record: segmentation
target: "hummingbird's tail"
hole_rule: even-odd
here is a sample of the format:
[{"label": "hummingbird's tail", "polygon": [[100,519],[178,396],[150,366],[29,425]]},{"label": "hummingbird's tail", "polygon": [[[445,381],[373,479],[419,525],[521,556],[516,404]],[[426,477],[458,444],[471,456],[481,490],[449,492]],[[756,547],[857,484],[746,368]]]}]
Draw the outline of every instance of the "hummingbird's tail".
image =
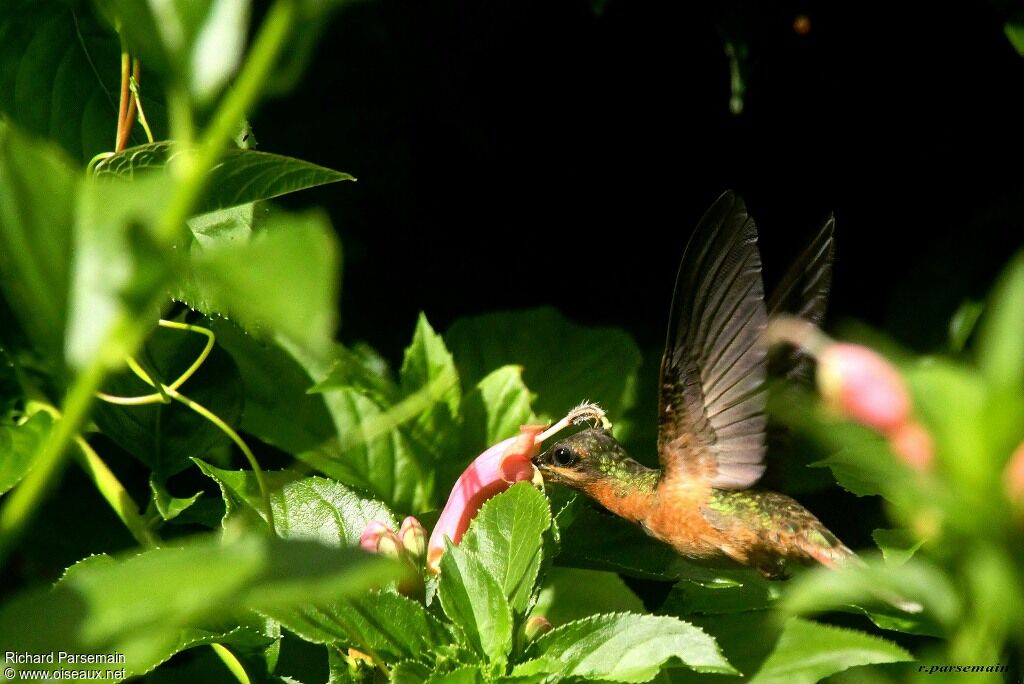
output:
[{"label": "hummingbird's tail", "polygon": [[[809,534],[802,535],[802,542],[799,546],[806,555],[827,567],[834,569],[847,565],[865,566],[864,562],[850,549],[829,531],[819,524],[816,529],[808,530]],[[920,613],[923,609],[920,603],[902,598],[898,594],[882,589],[878,589],[878,598],[906,613]]]}]

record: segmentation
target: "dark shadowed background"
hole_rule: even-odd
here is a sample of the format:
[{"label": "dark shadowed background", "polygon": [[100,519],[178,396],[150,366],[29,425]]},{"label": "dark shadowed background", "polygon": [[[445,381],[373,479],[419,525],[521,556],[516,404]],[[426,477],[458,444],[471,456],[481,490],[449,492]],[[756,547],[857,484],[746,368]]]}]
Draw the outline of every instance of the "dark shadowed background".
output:
[{"label": "dark shadowed background", "polygon": [[[328,206],[345,250],[341,336],[344,340],[365,339],[394,359],[409,339],[417,311],[424,310],[439,330],[463,314],[550,303],[580,321],[623,326],[655,353],[661,343],[676,265],[692,228],[706,207],[727,187],[741,192],[759,226],[768,286],[831,211],[837,216],[838,254],[830,321],[860,318],[923,351],[943,344],[947,320],[965,296],[981,296],[1022,239],[1021,123],[1024,119],[1024,64],[1002,32],[1007,11],[993,3],[787,3],[609,0],[597,9],[589,0],[378,2],[350,5],[331,22],[301,85],[287,99],[268,102],[253,121],[261,149],[297,156],[355,174],[360,181],[305,193],[292,203]],[[728,44],[747,58],[740,61],[744,91],[742,113],[732,114]]]}]

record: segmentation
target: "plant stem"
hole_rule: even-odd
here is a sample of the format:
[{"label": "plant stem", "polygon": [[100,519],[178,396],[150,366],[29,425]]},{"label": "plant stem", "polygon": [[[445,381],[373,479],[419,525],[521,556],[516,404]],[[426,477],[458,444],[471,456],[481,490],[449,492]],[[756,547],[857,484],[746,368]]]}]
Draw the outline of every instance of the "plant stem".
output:
[{"label": "plant stem", "polygon": [[80,450],[79,462],[100,493],[137,542],[143,547],[152,548],[159,546],[160,540],[139,513],[136,505],[121,483],[97,453],[86,440],[79,436],[74,439]]},{"label": "plant stem", "polygon": [[164,386],[164,391],[170,396],[205,418],[212,423],[228,436],[244,454],[252,469],[260,491],[262,503],[270,531],[276,535],[276,530],[268,485],[263,471],[253,453],[248,446],[232,428],[218,416],[204,406],[185,396],[169,386]]},{"label": "plant stem", "polygon": [[[47,487],[63,463],[63,456],[67,446],[77,435],[79,427],[86,417],[94,395],[106,373],[102,355],[97,355],[76,378],[65,399],[63,414],[55,423],[50,433],[33,458],[34,465],[21,482],[8,496],[6,504],[0,512],[0,564],[12,549],[24,527],[45,493]],[[115,326],[114,332],[118,332],[121,326]]]},{"label": "plant stem", "polygon": [[[165,246],[172,246],[185,227],[185,223],[202,192],[207,172],[216,162],[238,123],[255,100],[285,44],[297,15],[296,0],[277,0],[267,14],[235,86],[220,104],[204,134],[198,154],[185,169],[183,177],[175,188],[167,209],[158,223],[155,238]],[[135,349],[141,343],[150,321],[121,317],[111,326],[98,353],[76,376],[65,399],[62,417],[34,456],[34,466],[10,495],[0,513],[0,564],[6,558],[63,462],[67,446],[76,437],[107,371],[107,357],[112,347]],[[172,116],[183,105],[192,120],[187,98],[181,102],[182,93],[175,89],[169,93]],[[162,289],[153,297],[152,306],[139,309],[144,310],[161,307],[167,296]]]},{"label": "plant stem", "polygon": [[241,663],[233,653],[221,644],[215,643],[210,646],[225,665],[229,671],[233,674],[240,684],[251,684],[251,681],[244,669]]},{"label": "plant stem", "polygon": [[158,227],[158,236],[170,242],[188,217],[195,200],[201,192],[206,173],[217,161],[225,145],[235,133],[249,108],[255,100],[278,57],[296,19],[297,11],[295,0],[278,0],[270,9],[253,44],[249,55],[233,87],[229,90],[204,133],[195,154],[188,158],[178,190]]}]

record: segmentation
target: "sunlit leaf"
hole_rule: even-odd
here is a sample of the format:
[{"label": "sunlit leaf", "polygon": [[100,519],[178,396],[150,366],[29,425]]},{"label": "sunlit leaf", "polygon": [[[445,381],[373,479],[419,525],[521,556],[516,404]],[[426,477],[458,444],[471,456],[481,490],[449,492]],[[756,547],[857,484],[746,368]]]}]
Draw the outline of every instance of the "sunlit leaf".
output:
[{"label": "sunlit leaf", "polygon": [[512,675],[527,675],[542,672],[557,673],[561,676],[625,682],[644,682],[652,678],[666,661],[674,659],[699,672],[731,673],[735,671],[721,653],[714,639],[697,627],[672,617],[618,613],[589,617],[566,624],[540,637],[530,648],[527,654],[533,658],[517,666]]},{"label": "sunlit leaf", "polygon": [[[355,179],[350,175],[295,158],[249,149],[229,148],[208,176],[205,193],[198,202],[195,212],[200,214],[270,199],[320,185]],[[141,172],[161,170],[169,176],[169,167],[176,155],[173,141],[162,141],[129,148],[105,160],[97,166],[98,178],[132,178]]]},{"label": "sunlit leaf", "polygon": [[511,648],[513,621],[511,610],[501,585],[484,564],[477,554],[460,546],[454,546],[450,542],[441,562],[441,578],[439,588],[440,601],[446,615],[462,630],[471,646],[479,653],[493,662],[504,660]]},{"label": "sunlit leaf", "polygon": [[469,550],[474,551],[492,576],[497,580],[515,614],[523,614],[527,610],[541,563],[542,535],[551,524],[551,516],[546,497],[527,483],[520,483],[487,501],[480,510],[460,544]]},{"label": "sunlit leaf", "polygon": [[[252,535],[225,545],[208,539],[181,546],[169,546],[118,560],[98,556],[74,567],[55,589],[44,588],[25,592],[0,607],[0,637],[9,649],[39,653],[63,651],[124,654],[129,673],[143,673],[180,648],[182,630],[199,629],[218,634],[228,625],[251,609],[279,609],[333,600],[340,596],[364,593],[371,584],[399,577],[401,572],[391,563],[356,550],[330,548],[311,542],[272,540]],[[197,567],[202,569],[200,582],[196,580]]]},{"label": "sunlit leaf", "polygon": [[829,675],[860,665],[898,662],[912,660],[913,656],[895,643],[865,633],[813,622],[792,617],[786,624],[774,650],[754,677],[750,680],[752,684],[812,684]]},{"label": "sunlit leaf", "polygon": [[190,277],[176,286],[173,297],[204,313],[221,315],[233,320],[247,330],[268,338],[279,334],[311,350],[322,352],[329,347],[335,329],[339,247],[325,219],[317,215],[295,216],[278,215],[267,221],[264,229],[254,235],[250,241],[237,244],[220,243],[215,247],[194,252],[191,258]]}]

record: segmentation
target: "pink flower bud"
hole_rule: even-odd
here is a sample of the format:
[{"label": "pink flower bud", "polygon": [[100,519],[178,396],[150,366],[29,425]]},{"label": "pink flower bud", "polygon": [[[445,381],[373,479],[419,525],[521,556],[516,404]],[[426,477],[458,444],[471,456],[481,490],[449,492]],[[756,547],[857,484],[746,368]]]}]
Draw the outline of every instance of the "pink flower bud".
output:
[{"label": "pink flower bud", "polygon": [[911,421],[897,427],[889,433],[889,443],[893,452],[908,465],[919,471],[927,471],[930,467],[934,458],[932,440],[930,435],[925,428],[916,422]]},{"label": "pink flower bud", "polygon": [[539,454],[539,446],[536,442],[536,436],[545,430],[544,426],[530,425],[520,427],[520,435],[505,440],[487,449],[470,464],[457,481],[430,537],[427,547],[427,568],[436,575],[440,569],[440,559],[444,552],[446,538],[457,544],[484,502],[517,482],[533,480],[536,469],[530,460]]},{"label": "pink flower bud", "polygon": [[399,558],[403,550],[401,542],[395,532],[389,528],[384,523],[375,520],[371,522],[361,536],[360,541],[361,548],[372,553],[376,553],[393,558]]},{"label": "pink flower bud", "polygon": [[421,559],[426,549],[426,536],[424,528],[421,524],[415,517],[409,516],[404,519],[398,534],[404,548],[413,558]]},{"label": "pink flower bud", "polygon": [[1020,504],[1024,504],[1024,441],[1015,450],[1011,456],[1004,473],[1004,482],[1007,495],[1011,502]]},{"label": "pink flower bud", "polygon": [[845,343],[833,343],[825,348],[819,356],[817,376],[819,389],[824,399],[841,413],[865,425],[882,432],[889,432],[906,423],[910,414],[910,399],[902,378],[897,370],[884,358],[872,350],[860,345]]},{"label": "pink flower bud", "polygon": [[372,553],[377,553],[380,539],[391,531],[387,525],[374,519],[367,527],[360,537],[360,546],[365,550]]},{"label": "pink flower bud", "polygon": [[531,641],[552,630],[552,624],[543,616],[538,615],[528,619],[524,628],[524,633],[527,641]]}]

